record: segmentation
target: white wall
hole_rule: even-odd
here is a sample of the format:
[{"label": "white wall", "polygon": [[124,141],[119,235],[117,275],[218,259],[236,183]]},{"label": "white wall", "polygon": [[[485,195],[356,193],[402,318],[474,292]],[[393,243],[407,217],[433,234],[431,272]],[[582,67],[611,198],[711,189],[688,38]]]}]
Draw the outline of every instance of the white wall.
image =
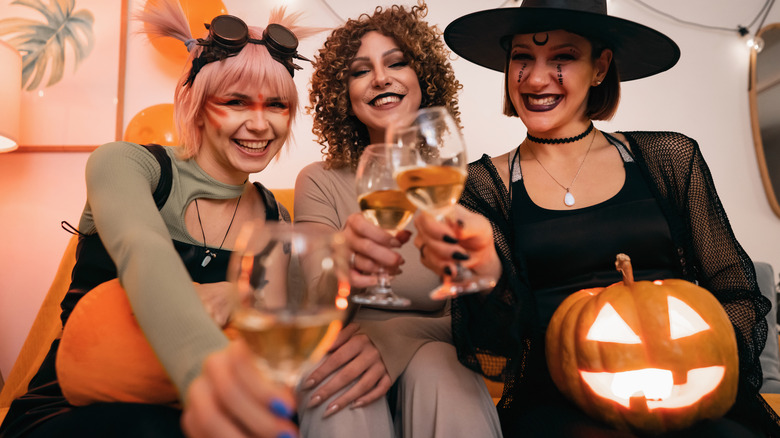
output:
[{"label": "white wall", "polygon": [[[624,84],[621,107],[613,122],[596,124],[602,130],[671,130],[683,132],[699,141],[738,239],[754,259],[768,261],[780,272],[780,219],[771,212],[763,190],[753,147],[747,91],[749,55],[743,40],[734,32],[705,30],[666,19],[631,0],[610,0],[610,14],[641,22],[667,34],[681,46],[682,60],[671,70],[656,77]],[[13,153],[0,156],[0,218],[0,370],[6,378],[52,278],[69,235],[59,230],[59,221],[65,219],[76,222],[84,200],[83,181],[84,153]],[[521,121],[501,116],[501,75],[455,58],[455,73],[464,86],[460,101],[465,132],[472,160],[484,153],[496,156],[513,148],[526,136]],[[126,97],[126,122],[140,110],[153,104],[171,102],[173,85],[154,85],[173,81],[181,66],[172,66],[164,58],[138,66],[143,42],[132,35],[128,51],[128,93]],[[750,22],[765,0],[718,1],[706,0],[653,0],[652,6],[687,21],[732,28]],[[298,169],[321,156],[310,131],[310,118],[303,116],[295,128],[295,141],[281,159],[256,178],[271,188],[292,187]],[[429,0],[429,21],[443,28],[453,19],[468,12],[500,6],[503,1]],[[316,26],[336,26],[340,22],[320,0],[288,0],[289,8],[306,12],[306,23]],[[251,23],[264,23],[272,1],[223,0],[229,12],[244,17]],[[342,18],[373,10],[373,2],[346,0],[327,0]],[[312,69],[307,66],[295,75],[302,101],[307,103],[308,78]],[[301,54],[312,55],[324,39],[325,34],[301,43]],[[780,6],[775,6],[766,22],[780,22]]]}]

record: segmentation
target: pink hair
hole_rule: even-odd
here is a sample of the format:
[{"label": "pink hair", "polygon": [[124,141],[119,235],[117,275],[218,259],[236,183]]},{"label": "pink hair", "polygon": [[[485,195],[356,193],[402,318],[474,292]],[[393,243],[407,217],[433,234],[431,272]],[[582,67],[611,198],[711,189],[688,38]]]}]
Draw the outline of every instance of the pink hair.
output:
[{"label": "pink hair", "polygon": [[[197,74],[194,81],[187,86],[182,86],[189,76],[193,59],[197,58],[203,50],[202,46],[193,45],[185,69],[177,84],[174,99],[174,117],[182,148],[180,155],[183,159],[190,158],[198,153],[202,137],[202,131],[198,124],[208,97],[220,94],[235,86],[246,87],[265,84],[269,90],[288,103],[290,110],[290,124],[294,121],[299,111],[298,104],[298,94],[292,77],[282,64],[273,59],[264,45],[248,43],[237,55],[205,65]],[[186,18],[178,0],[149,0],[145,10],[137,14],[137,18],[145,23],[145,32],[151,37],[168,36],[185,42],[192,38]],[[300,40],[319,31],[318,29],[301,27],[296,24],[302,14],[296,13],[285,16],[285,7],[274,9],[270,15],[269,23],[278,23],[293,31]],[[261,39],[263,28],[249,26],[250,38]]]}]

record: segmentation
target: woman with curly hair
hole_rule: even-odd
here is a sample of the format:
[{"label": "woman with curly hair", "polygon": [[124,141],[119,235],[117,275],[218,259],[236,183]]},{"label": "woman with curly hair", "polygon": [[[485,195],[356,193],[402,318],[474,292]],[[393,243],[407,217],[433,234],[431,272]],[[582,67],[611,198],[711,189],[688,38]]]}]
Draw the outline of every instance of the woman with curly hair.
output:
[{"label": "woman with curly hair", "polygon": [[[316,57],[310,99],[314,117],[314,130],[323,149],[324,161],[310,164],[301,171],[296,182],[295,224],[327,231],[344,229],[354,255],[351,273],[353,287],[367,287],[377,283],[374,274],[380,264],[396,274],[392,289],[411,301],[411,306],[400,309],[379,305],[365,305],[357,311],[355,322],[345,327],[325,360],[303,381],[300,408],[302,434],[319,436],[428,437],[501,436],[496,409],[481,377],[459,364],[452,343],[449,312],[445,303],[428,299],[427,294],[439,280],[419,264],[419,257],[412,245],[405,245],[412,233],[407,229],[393,236],[366,220],[359,211],[355,186],[355,171],[360,155],[369,144],[383,142],[386,128],[394,118],[412,114],[422,107],[445,106],[458,117],[457,93],[461,86],[455,78],[439,30],[422,20],[428,10],[423,2],[407,9],[401,6],[377,7],[373,14],[363,14],[333,31]],[[409,260],[401,273],[398,266]]]}]

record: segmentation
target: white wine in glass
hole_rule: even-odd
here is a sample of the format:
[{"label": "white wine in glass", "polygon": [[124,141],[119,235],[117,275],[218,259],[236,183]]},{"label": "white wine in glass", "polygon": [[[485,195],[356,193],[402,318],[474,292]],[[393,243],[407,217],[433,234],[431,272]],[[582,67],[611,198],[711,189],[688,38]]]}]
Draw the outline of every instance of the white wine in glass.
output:
[{"label": "white wine in glass", "polygon": [[[467,160],[465,143],[456,120],[445,107],[432,107],[419,110],[413,120],[400,121],[391,128],[389,134],[390,141],[402,148],[401,158],[395,175],[398,185],[410,200],[421,209],[433,214],[438,220],[443,221],[458,201],[463,190],[467,173]],[[445,299],[468,293],[473,293],[493,288],[497,282],[494,277],[479,275],[455,262],[456,270],[452,276],[444,276],[442,285],[433,290],[430,295],[432,299]]]},{"label": "white wine in glass", "polygon": [[421,167],[412,167],[398,172],[397,179],[399,187],[403,188],[406,197],[422,209],[440,214],[442,218],[459,199],[463,189],[466,176],[464,171],[454,166],[429,165]]},{"label": "white wine in glass", "polygon": [[340,330],[348,303],[350,288],[348,282],[347,249],[342,235],[338,233],[326,233],[297,229],[286,223],[269,223],[259,220],[245,224],[242,228],[232,254],[228,270],[228,280],[234,283],[238,294],[237,305],[231,315],[230,326],[240,333],[255,355],[257,365],[268,377],[293,388],[309,365],[322,357]]},{"label": "white wine in glass", "polygon": [[[360,157],[356,174],[356,188],[358,199],[358,203],[363,215],[379,227],[394,235],[403,229],[411,220],[417,207],[411,202],[399,188],[394,177],[395,166],[400,158],[401,149],[397,146],[390,144],[374,144],[365,148]],[[391,284],[391,278],[385,267],[380,267],[377,273],[377,284],[366,289],[364,293],[352,295],[352,301],[361,304],[369,304],[398,307],[404,307],[410,305],[410,300],[399,296],[392,291]]]}]

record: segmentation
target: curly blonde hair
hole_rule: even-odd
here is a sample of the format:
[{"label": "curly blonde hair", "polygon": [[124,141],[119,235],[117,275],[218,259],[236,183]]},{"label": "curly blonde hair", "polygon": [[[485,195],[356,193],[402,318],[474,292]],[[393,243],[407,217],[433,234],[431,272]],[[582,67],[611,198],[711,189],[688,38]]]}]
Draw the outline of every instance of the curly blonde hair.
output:
[{"label": "curly blonde hair", "polygon": [[352,113],[348,89],[349,64],[359,50],[362,37],[372,30],[394,39],[417,75],[422,93],[421,107],[446,106],[460,123],[457,95],[462,86],[456,79],[449,60],[449,53],[441,38],[441,33],[436,26],[431,26],[421,19],[427,15],[427,6],[420,0],[417,5],[407,10],[403,6],[395,5],[385,9],[377,7],[372,15],[362,14],[356,19],[351,19],[331,33],[315,58],[308,111],[314,116],[313,132],[317,137],[325,158],[326,167],[335,169],[349,166],[354,169],[363,150],[370,142],[367,127]]}]

